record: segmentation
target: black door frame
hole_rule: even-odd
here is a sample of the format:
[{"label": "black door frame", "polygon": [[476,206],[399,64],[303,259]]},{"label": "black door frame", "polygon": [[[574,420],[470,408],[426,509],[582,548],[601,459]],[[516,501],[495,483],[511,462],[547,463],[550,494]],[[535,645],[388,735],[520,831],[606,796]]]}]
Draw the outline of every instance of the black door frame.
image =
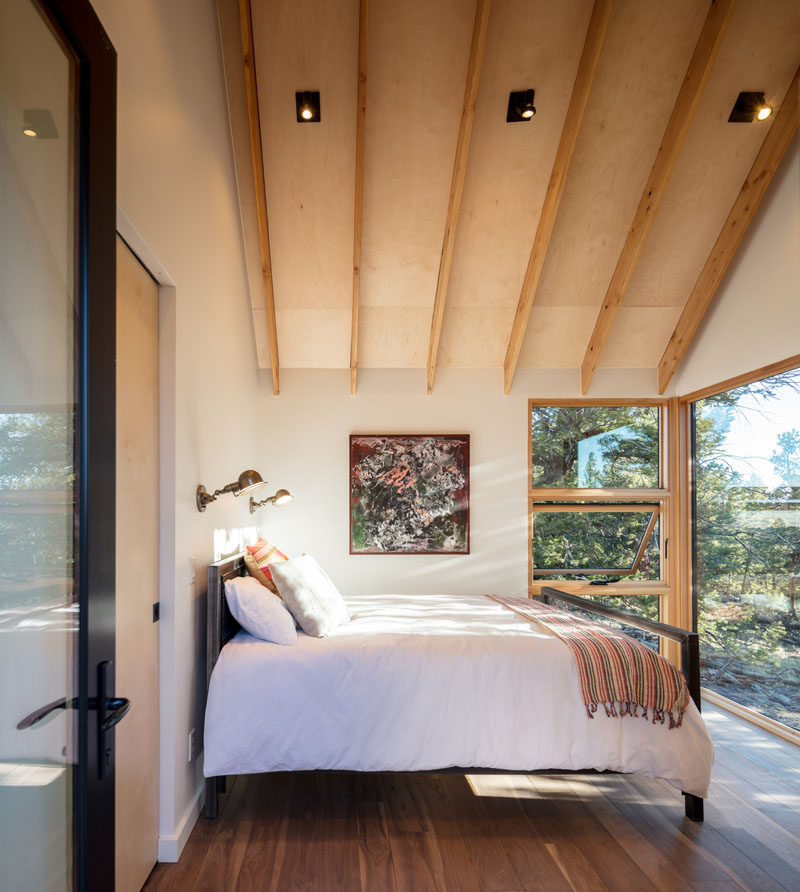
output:
[{"label": "black door frame", "polygon": [[[98,717],[106,715],[99,684],[99,664],[112,661],[109,696],[113,696],[113,662],[115,655],[115,554],[116,398],[115,394],[116,286],[115,232],[116,208],[116,53],[88,0],[38,0],[42,11],[72,50],[76,63],[75,243],[76,371],[76,418],[77,588],[79,603],[77,768],[73,775],[74,888],[91,892],[114,888],[114,815],[113,730],[107,733],[104,749],[110,748],[110,758],[99,750]],[[105,778],[101,779],[101,758],[106,761]]]}]

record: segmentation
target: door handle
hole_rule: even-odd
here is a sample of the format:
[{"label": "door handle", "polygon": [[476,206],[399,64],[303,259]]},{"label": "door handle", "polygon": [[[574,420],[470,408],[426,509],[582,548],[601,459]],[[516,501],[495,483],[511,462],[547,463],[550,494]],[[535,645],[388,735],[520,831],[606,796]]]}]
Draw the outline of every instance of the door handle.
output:
[{"label": "door handle", "polygon": [[[98,698],[89,698],[88,706],[90,710],[98,710],[98,755],[99,777],[102,780],[114,773],[114,740],[108,734],[130,711],[132,704],[128,698],[109,696],[108,692],[113,686],[113,662],[105,661],[98,664]],[[17,730],[24,730],[35,727],[57,710],[66,709],[78,709],[79,698],[60,698],[35,710],[20,720],[16,726]]]},{"label": "door handle", "polygon": [[[16,726],[17,730],[23,730],[33,727],[41,722],[52,713],[60,709],[78,709],[78,698],[61,698],[38,709],[21,719]],[[111,714],[107,716],[103,722],[103,730],[107,731],[122,720],[131,708],[131,701],[126,698],[107,698],[105,702],[105,710],[113,710]],[[96,709],[96,702],[95,698],[90,698],[89,709]]]},{"label": "door handle", "polygon": [[126,698],[108,698],[105,703],[105,708],[113,710],[104,720],[102,726],[103,731],[107,731],[112,728],[122,720],[131,708],[131,701]]},{"label": "door handle", "polygon": [[98,772],[100,781],[111,776],[114,771],[114,738],[113,729],[125,716],[130,711],[132,704],[127,698],[113,696],[110,692],[114,689],[113,661],[104,661],[98,664]]},{"label": "door handle", "polygon": [[23,718],[16,725],[16,730],[24,730],[33,727],[41,722],[52,713],[60,709],[78,708],[78,698],[69,699],[61,698],[39,708]]}]

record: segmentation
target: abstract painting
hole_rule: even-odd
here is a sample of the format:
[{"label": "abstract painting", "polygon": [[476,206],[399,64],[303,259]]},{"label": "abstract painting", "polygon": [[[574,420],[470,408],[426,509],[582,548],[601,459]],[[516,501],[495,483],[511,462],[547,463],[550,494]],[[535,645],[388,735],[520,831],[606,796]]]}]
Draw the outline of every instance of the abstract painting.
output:
[{"label": "abstract painting", "polygon": [[350,435],[350,554],[469,554],[469,435]]}]

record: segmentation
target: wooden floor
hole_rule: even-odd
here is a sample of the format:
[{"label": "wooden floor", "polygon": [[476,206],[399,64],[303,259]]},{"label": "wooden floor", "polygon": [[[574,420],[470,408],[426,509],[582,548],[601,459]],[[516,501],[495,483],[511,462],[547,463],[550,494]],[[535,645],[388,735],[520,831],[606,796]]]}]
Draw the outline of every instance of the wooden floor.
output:
[{"label": "wooden floor", "polygon": [[144,889],[157,890],[434,890],[553,890],[714,890],[800,890],[800,749],[710,706],[703,711],[717,748],[714,775],[703,825],[684,820],[682,796],[667,783],[620,775],[505,775],[501,776],[288,774],[239,777],[230,787],[217,822],[199,820],[178,863],[157,865]]}]

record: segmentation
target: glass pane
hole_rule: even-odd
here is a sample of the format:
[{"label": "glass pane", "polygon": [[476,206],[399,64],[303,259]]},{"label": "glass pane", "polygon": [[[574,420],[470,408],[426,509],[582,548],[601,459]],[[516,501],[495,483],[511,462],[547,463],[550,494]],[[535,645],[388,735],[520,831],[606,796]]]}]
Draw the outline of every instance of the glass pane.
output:
[{"label": "glass pane", "polygon": [[74,760],[73,711],[59,708],[33,724],[30,717],[48,704],[65,703],[77,694],[73,666],[77,651],[77,605],[75,601],[74,484],[74,362],[75,338],[73,230],[73,64],[30,0],[5,0],[0,6],[0,323],[0,676],[6,681],[0,688],[0,859],[3,889],[59,890],[72,889],[72,803],[70,767]]},{"label": "glass pane", "polygon": [[800,566],[800,371],[792,371],[697,402],[694,409],[696,494],[696,587],[698,628],[701,634],[702,679],[704,686],[800,730],[800,623],[797,612]]},{"label": "glass pane", "polygon": [[610,574],[619,579],[658,579],[660,575],[658,521],[647,537],[647,543],[637,569],[634,565],[656,509],[642,512],[610,511],[536,511],[533,516],[533,565],[536,578],[574,578],[578,575],[601,577]]},{"label": "glass pane", "polygon": [[[660,621],[660,599],[658,595],[631,596],[609,595],[586,596],[591,601],[620,610],[637,616],[656,621]],[[660,637],[654,633],[631,626],[603,616],[601,623],[619,629],[657,652],[660,647]],[[597,619],[597,615],[569,604],[568,609],[572,610],[589,619]]]},{"label": "glass pane", "polygon": [[531,429],[532,487],[640,488],[655,488],[659,486],[659,407],[582,406],[568,407],[533,406],[531,410]]}]

